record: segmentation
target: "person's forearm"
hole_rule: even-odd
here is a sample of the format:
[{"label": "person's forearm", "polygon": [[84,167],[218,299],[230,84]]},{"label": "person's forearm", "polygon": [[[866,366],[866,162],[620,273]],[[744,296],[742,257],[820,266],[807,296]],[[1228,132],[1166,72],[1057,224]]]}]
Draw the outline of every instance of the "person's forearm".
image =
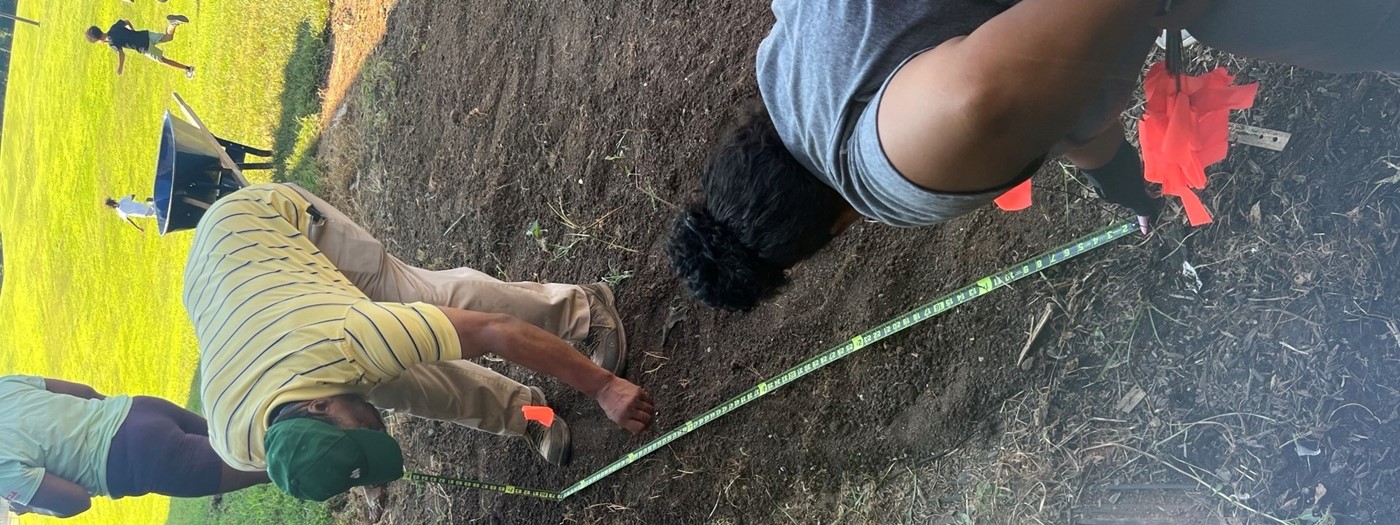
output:
[{"label": "person's forearm", "polygon": [[622,428],[635,434],[641,432],[650,426],[655,412],[650,395],[636,385],[614,375],[596,365],[558,337],[526,322],[504,314],[491,314],[438,306],[456,331],[461,351],[452,353],[464,358],[476,357],[489,352],[494,353],[512,362],[559,379],[597,401],[608,417]]},{"label": "person's forearm", "polygon": [[613,374],[599,367],[561,339],[521,320],[508,316],[500,316],[486,325],[471,338],[481,345],[480,350],[493,353],[507,360],[535,371],[557,378],[590,397],[596,397],[602,387],[614,378]]}]

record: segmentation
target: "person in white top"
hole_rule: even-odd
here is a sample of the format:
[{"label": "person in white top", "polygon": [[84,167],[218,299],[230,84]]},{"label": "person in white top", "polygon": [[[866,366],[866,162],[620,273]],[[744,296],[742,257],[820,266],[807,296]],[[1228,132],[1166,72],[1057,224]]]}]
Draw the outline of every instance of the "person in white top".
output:
[{"label": "person in white top", "polygon": [[157,217],[157,210],[153,204],[153,198],[148,198],[144,202],[136,200],[134,194],[123,197],[119,202],[109,197],[105,201],[105,206],[113,209],[123,219],[139,230],[145,231],[131,219],[135,218],[149,218],[153,219]]}]

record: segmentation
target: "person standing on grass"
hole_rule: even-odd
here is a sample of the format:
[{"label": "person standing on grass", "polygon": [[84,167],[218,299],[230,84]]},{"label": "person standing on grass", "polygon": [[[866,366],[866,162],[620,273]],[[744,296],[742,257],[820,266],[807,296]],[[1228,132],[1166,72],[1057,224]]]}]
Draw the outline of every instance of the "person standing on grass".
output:
[{"label": "person standing on grass", "polygon": [[0,494],[18,514],[30,512],[67,518],[89,510],[92,495],[120,498],[154,493],[177,497],[198,497],[231,492],[270,481],[265,473],[240,471],[227,466],[211,448],[205,419],[162,398],[143,396],[104,396],[85,384],[23,375],[0,376],[0,408],[7,416],[0,419]]},{"label": "person standing on grass", "polygon": [[134,194],[123,197],[120,201],[107,197],[104,202],[105,206],[114,210],[119,217],[138,229],[144,231],[132,218],[156,219],[158,211],[153,204],[155,199],[149,198],[142,202],[136,200]]},{"label": "person standing on grass", "polygon": [[668,251],[672,266],[699,300],[714,307],[745,311],[777,293],[787,282],[786,270],[819,251],[861,216],[896,227],[930,226],[970,213],[1031,177],[1046,160],[1062,155],[1077,165],[1103,199],[1133,210],[1146,230],[1162,208],[1161,198],[1147,191],[1139,152],[1127,142],[1119,118],[1131,94],[1158,27],[1187,28],[1199,41],[1231,53],[1330,72],[1400,71],[1400,0],[926,0],[774,0],[775,24],[757,50],[756,76],[763,102],[714,149],[702,176],[703,201],[691,205],[674,221]]},{"label": "person standing on grass", "polygon": [[[526,418],[525,406],[547,406],[543,389],[523,385],[466,359],[493,353],[522,366],[559,379],[594,399],[614,423],[635,434],[650,426],[654,412],[649,394],[621,377],[627,342],[607,283],[583,285],[505,283],[470,268],[433,272],[409,266],[386,252],[382,243],[329,204],[294,184],[262,184],[241,189],[211,204],[198,224],[185,271],[183,300],[200,346],[201,393],[214,450],[236,469],[267,470],[274,484],[294,497],[321,501],[360,485],[370,490],[403,476],[403,452],[388,432],[378,409],[391,409],[501,435],[519,436],[551,464],[567,464],[572,450],[568,425],[556,415],[550,423]],[[592,353],[591,361],[567,342],[579,341]]]},{"label": "person standing on grass", "polygon": [[85,34],[90,43],[105,42],[117,53],[118,59],[116,74],[120,75],[124,72],[125,50],[130,50],[142,54],[155,61],[184,71],[187,78],[194,78],[195,68],[165,57],[158,44],[172,41],[175,36],[176,27],[190,21],[183,15],[169,15],[167,17],[168,24],[164,34],[145,30],[137,31],[127,20],[118,20],[105,33],[97,26],[90,26]]}]

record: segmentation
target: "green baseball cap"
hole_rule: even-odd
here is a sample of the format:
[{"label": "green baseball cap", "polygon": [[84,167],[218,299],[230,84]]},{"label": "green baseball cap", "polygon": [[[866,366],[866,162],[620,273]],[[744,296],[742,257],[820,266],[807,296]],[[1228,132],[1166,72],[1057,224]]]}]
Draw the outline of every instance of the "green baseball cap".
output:
[{"label": "green baseball cap", "polygon": [[296,498],[309,500],[324,501],[355,486],[380,485],[400,478],[403,474],[403,458],[400,446],[387,432],[367,429],[343,429],[319,420],[310,418],[295,418],[276,423],[269,428],[264,440],[269,476],[275,485]]}]

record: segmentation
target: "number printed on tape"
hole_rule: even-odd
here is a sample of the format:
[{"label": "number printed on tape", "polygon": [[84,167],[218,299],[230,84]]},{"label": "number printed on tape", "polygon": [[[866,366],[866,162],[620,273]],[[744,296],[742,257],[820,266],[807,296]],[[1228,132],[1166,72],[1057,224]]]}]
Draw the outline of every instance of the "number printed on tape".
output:
[{"label": "number printed on tape", "polygon": [[590,486],[622,468],[635,462],[667,444],[736,409],[741,406],[830,363],[876,342],[883,338],[1031,274],[1136,231],[1134,223],[1123,223],[1020,263],[1018,271],[1016,266],[983,278],[950,294],[920,306],[869,331],[854,337],[775,376],[762,381],[749,390],[670,431],[639,449],[633,451],[560,492],[533,489],[410,472],[405,475],[410,479],[468,486],[515,495],[524,495],[560,501]]}]

